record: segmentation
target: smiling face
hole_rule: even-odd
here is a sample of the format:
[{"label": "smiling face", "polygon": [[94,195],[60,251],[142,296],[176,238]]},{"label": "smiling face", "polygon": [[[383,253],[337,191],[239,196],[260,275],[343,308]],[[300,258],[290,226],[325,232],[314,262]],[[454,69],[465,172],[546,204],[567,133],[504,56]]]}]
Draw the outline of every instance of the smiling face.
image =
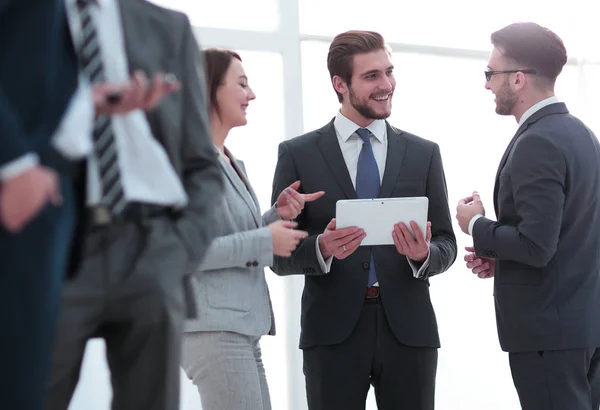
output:
[{"label": "smiling face", "polygon": [[247,123],[246,114],[246,110],[250,101],[257,98],[248,84],[248,79],[243,68],[241,61],[235,58],[232,58],[230,65],[217,92],[218,115],[223,125],[229,128],[245,125]]},{"label": "smiling face", "polygon": [[[495,95],[496,113],[500,115],[513,115],[519,100],[518,94],[513,88],[511,82],[515,76],[524,75],[517,73],[500,73],[493,75],[485,84],[485,88],[489,90]],[[500,49],[495,47],[490,56],[488,64],[488,70],[495,71],[509,70],[512,68]]]},{"label": "smiling face", "polygon": [[381,49],[372,52],[357,54],[352,57],[352,77],[349,85],[338,76],[333,77],[334,87],[339,93],[343,95],[342,112],[345,116],[360,125],[368,124],[374,120],[388,118],[391,114],[392,98],[396,83],[393,74],[393,65],[391,61],[390,54],[386,49]]}]

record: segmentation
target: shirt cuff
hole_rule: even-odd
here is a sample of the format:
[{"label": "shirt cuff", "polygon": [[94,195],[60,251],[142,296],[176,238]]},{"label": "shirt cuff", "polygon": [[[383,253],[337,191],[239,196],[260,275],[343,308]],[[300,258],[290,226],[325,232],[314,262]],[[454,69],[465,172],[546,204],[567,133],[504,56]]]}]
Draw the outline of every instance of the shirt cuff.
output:
[{"label": "shirt cuff", "polygon": [[319,237],[322,235],[318,235],[316,241],[316,253],[318,261],[323,273],[325,274],[330,272],[331,266],[333,260],[333,256],[330,257],[326,260],[325,261],[320,250],[319,243]]},{"label": "shirt cuff", "polygon": [[484,216],[482,214],[478,214],[474,216],[469,223],[468,228],[468,232],[471,237],[472,235],[472,233],[475,222],[480,218]]},{"label": "shirt cuff", "polygon": [[422,263],[420,267],[417,267],[417,262],[412,261],[409,257],[407,260],[413,272],[413,277],[417,279],[422,279],[426,277],[426,273],[428,268],[430,264],[430,251],[428,251],[428,254],[426,260]]},{"label": "shirt cuff", "polygon": [[6,164],[0,168],[0,180],[4,180],[3,181],[11,179],[28,170],[38,165],[39,163],[39,158],[36,154],[32,153],[28,153],[23,156],[16,159]]},{"label": "shirt cuff", "polygon": [[72,160],[83,158],[89,155],[93,150],[93,144],[92,137],[95,111],[93,100],[91,87],[81,80],[79,86],[75,94],[72,98],[68,108],[52,138],[52,146],[65,157]]}]

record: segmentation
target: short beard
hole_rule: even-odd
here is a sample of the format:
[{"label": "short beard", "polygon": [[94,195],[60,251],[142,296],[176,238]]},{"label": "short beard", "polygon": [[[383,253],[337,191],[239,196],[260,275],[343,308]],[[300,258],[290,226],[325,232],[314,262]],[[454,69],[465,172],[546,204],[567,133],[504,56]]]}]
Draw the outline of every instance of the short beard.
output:
[{"label": "short beard", "polygon": [[389,117],[391,113],[383,114],[379,114],[374,111],[368,104],[368,100],[359,100],[353,92],[352,88],[349,86],[349,91],[350,103],[355,110],[364,117],[368,119],[376,120],[385,119]]},{"label": "short beard", "polygon": [[515,107],[518,102],[518,96],[510,89],[510,85],[508,79],[505,79],[504,83],[496,95],[496,113],[500,115],[512,115]]}]

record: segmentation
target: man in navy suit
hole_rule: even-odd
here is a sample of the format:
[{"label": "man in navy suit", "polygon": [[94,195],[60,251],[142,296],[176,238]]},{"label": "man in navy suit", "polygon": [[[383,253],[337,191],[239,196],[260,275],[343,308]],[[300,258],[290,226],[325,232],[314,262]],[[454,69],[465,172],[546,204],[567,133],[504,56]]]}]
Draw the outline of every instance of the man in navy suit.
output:
[{"label": "man in navy suit", "polygon": [[[73,191],[73,179],[83,180],[77,174],[92,145],[83,135],[90,135],[94,114],[119,114],[133,110],[150,108],[175,89],[176,85],[149,86],[146,80],[135,75],[125,84],[78,85],[78,66],[62,0],[0,0],[0,252],[2,259],[0,271],[0,327],[4,335],[0,340],[0,398],[3,408],[14,410],[41,410],[43,402],[43,390],[47,376],[60,292],[65,273],[78,209]],[[117,91],[121,97],[119,102],[110,103],[107,96]]]},{"label": "man in navy suit", "polygon": [[77,60],[71,44],[61,0],[5,0],[0,2],[0,191],[0,251],[2,255],[2,267],[0,271],[0,324],[4,335],[0,340],[0,396],[3,408],[17,410],[38,410],[42,408],[42,392],[49,361],[52,334],[74,218],[74,200],[65,170],[52,169],[45,158],[52,140],[77,86]]},{"label": "man in navy suit", "polygon": [[534,23],[515,23],[493,33],[491,38],[494,48],[489,59],[485,87],[495,95],[496,111],[499,115],[513,115],[520,126],[505,152],[497,172],[493,199],[498,221],[488,219],[478,193],[461,200],[456,211],[461,229],[472,236],[473,244],[465,258],[468,267],[481,278],[495,277],[494,292],[498,332],[502,349],[508,352],[512,374],[523,410],[598,410],[600,403],[600,259],[600,144],[591,130],[569,112],[566,106],[554,94],[554,84],[568,58],[562,41],[555,33]]}]

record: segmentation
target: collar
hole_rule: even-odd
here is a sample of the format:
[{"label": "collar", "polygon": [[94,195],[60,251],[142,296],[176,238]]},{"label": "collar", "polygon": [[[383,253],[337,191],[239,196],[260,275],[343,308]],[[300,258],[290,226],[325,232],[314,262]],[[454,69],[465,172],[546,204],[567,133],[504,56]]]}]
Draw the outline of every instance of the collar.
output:
[{"label": "collar", "polygon": [[536,112],[545,107],[552,104],[559,102],[558,98],[555,96],[553,96],[542,100],[535,104],[523,113],[518,123],[519,127],[529,118]]},{"label": "collar", "polygon": [[[347,142],[350,137],[355,133],[357,129],[362,128],[342,114],[339,110],[334,121],[334,127],[344,142]],[[375,120],[366,127],[376,138],[379,142],[383,142],[386,134],[386,124],[385,120]]]}]

